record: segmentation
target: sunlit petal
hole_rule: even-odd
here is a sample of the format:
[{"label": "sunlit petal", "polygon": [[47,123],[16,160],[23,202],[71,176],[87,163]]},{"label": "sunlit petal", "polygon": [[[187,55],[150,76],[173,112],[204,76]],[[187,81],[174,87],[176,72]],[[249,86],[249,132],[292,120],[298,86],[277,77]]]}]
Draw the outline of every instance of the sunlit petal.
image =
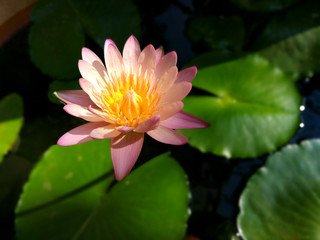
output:
[{"label": "sunlit petal", "polygon": [[119,181],[126,177],[129,173],[137,160],[141,150],[143,144],[144,134],[131,132],[127,134],[118,135],[120,136],[111,139],[111,153],[115,174],[116,179]]},{"label": "sunlit petal", "polygon": [[164,127],[160,125],[155,129],[147,132],[147,134],[156,140],[163,143],[175,145],[182,145],[187,143],[188,141],[188,139],[181,133],[171,129]]}]

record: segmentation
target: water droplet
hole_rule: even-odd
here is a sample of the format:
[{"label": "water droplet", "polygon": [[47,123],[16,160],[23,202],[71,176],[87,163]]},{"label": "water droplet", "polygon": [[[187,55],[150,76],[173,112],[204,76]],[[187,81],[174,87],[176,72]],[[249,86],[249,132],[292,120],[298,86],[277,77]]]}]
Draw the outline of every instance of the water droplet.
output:
[{"label": "water droplet", "polygon": [[304,123],[300,123],[299,125],[301,129],[302,128],[304,127]]},{"label": "water droplet", "polygon": [[300,111],[304,111],[305,110],[305,106],[302,105],[299,107]]}]

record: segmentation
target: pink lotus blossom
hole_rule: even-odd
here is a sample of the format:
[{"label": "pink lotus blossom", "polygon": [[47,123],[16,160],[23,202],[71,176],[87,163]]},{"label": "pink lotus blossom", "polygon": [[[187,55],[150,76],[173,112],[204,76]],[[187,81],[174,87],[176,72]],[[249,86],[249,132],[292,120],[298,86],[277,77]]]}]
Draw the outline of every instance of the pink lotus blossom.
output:
[{"label": "pink lotus blossom", "polygon": [[126,177],[134,165],[140,153],[143,143],[145,133],[158,141],[168,144],[179,145],[185,144],[189,141],[183,134],[173,129],[182,129],[203,128],[209,125],[200,119],[182,111],[184,105],[182,101],[190,91],[192,87],[191,82],[195,76],[197,71],[196,67],[191,67],[178,72],[177,65],[177,56],[175,52],[171,52],[165,55],[161,49],[155,50],[151,44],[140,51],[139,41],[132,35],[125,44],[122,56],[112,39],[107,39],[104,48],[105,67],[103,63],[97,55],[87,48],[82,48],[82,59],[78,64],[82,77],[79,81],[82,90],[68,90],[55,93],[58,98],[66,103],[63,110],[72,115],[83,119],[89,122],[67,132],[58,140],[58,144],[64,146],[77,144],[97,139],[111,139],[111,155],[116,179],[120,181]]}]

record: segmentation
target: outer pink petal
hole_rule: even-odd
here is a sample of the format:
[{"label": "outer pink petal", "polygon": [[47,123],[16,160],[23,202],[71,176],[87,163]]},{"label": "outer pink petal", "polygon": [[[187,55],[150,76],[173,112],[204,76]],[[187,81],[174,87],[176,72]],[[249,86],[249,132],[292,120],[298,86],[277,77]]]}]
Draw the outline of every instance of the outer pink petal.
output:
[{"label": "outer pink petal", "polygon": [[124,67],[123,63],[123,59],[117,47],[113,44],[109,44],[108,48],[107,49],[107,55],[105,56],[106,60],[106,65],[109,78],[116,79],[120,77],[122,75]]},{"label": "outer pink petal", "polygon": [[176,52],[173,51],[163,56],[159,61],[159,62],[156,67],[154,76],[155,82],[158,78],[159,80],[165,72],[171,68],[171,67],[176,66],[177,62],[177,56]]},{"label": "outer pink petal", "polygon": [[177,78],[175,82],[175,84],[177,84],[183,82],[191,82],[194,78],[195,77],[197,72],[197,68],[194,66],[183,70],[178,73]]},{"label": "outer pink petal", "polygon": [[171,117],[165,120],[160,122],[160,125],[171,129],[188,129],[201,128],[205,128],[209,126],[210,125],[206,122],[190,114],[180,111]]},{"label": "outer pink petal", "polygon": [[161,48],[157,48],[156,51],[156,63],[157,65],[164,54],[164,52],[162,48],[160,47]]},{"label": "outer pink petal", "polygon": [[180,101],[186,97],[191,90],[192,88],[192,84],[188,82],[180,82],[182,83],[174,84],[161,98],[161,103],[168,103],[178,101]]},{"label": "outer pink petal", "polygon": [[82,49],[82,59],[91,64],[91,65],[96,61],[102,64],[103,66],[103,64],[100,58],[93,52],[89,49],[84,47]]},{"label": "outer pink petal", "polygon": [[99,90],[99,88],[94,88],[94,87],[91,82],[86,79],[82,78],[80,78],[79,81],[79,83],[82,89],[87,93],[90,98],[95,104],[96,106],[96,101],[98,104],[98,99],[96,99],[96,94],[93,93],[93,90]]},{"label": "outer pink petal", "polygon": [[181,133],[171,129],[169,129],[160,125],[155,129],[147,132],[147,134],[156,140],[163,143],[175,145],[182,145],[187,143],[188,141],[188,139]]},{"label": "outer pink petal", "polygon": [[158,89],[159,93],[163,93],[170,89],[175,81],[178,73],[178,70],[176,66],[173,66],[164,73],[160,79],[156,82]]},{"label": "outer pink petal", "polygon": [[111,44],[115,46],[116,46],[114,42],[112,42],[114,41],[110,39],[106,39],[104,46],[104,58],[106,63],[106,58],[109,45],[111,45]]},{"label": "outer pink petal", "polygon": [[123,58],[124,64],[126,71],[126,73],[136,74],[137,70],[138,63],[138,59],[141,53],[141,51],[139,43],[137,39],[132,35],[129,38],[126,42],[124,46],[123,53]]},{"label": "outer pink petal", "polygon": [[105,113],[99,109],[98,108],[94,108],[94,107],[90,105],[88,108],[88,109],[92,114],[97,115],[95,116],[102,118],[100,119],[109,123],[113,123],[113,121],[112,121],[108,118],[106,118]]},{"label": "outer pink petal", "polygon": [[54,92],[55,96],[64,102],[68,104],[77,104],[83,106],[87,106],[92,105],[94,104],[90,98],[89,97],[87,93],[86,93],[82,90],[66,90],[64,91]]},{"label": "outer pink petal", "polygon": [[174,102],[164,106],[160,108],[159,113],[160,117],[160,121],[162,121],[172,116],[183,109],[184,105],[181,101],[177,101],[179,102]]},{"label": "outer pink petal", "polygon": [[93,65],[83,60],[79,60],[78,65],[80,72],[83,78],[87,79],[92,84],[95,86],[98,86],[98,84],[104,84],[107,77],[106,69],[105,68],[102,64],[103,63],[97,62],[97,61],[93,63]]},{"label": "outer pink petal", "polygon": [[107,125],[97,128],[91,131],[90,136],[95,139],[108,139],[113,138],[121,134],[122,133],[116,130],[114,125],[112,124],[107,124]]},{"label": "outer pink petal", "polygon": [[123,126],[115,128],[120,132],[122,133],[126,133],[131,131],[135,128],[134,127]]},{"label": "outer pink petal", "polygon": [[157,116],[155,116],[139,124],[135,130],[134,131],[136,132],[143,133],[154,129],[159,125],[160,117],[158,114]]},{"label": "outer pink petal", "polygon": [[64,110],[71,115],[81,118],[87,121],[94,122],[101,122],[102,120],[101,118],[95,115],[89,111],[88,111],[87,107],[85,107],[75,104],[68,104],[63,107]]},{"label": "outer pink petal", "polygon": [[141,150],[143,144],[144,134],[139,133],[130,132],[126,134],[122,134],[117,137],[111,139],[111,153],[115,174],[116,180],[120,181],[126,177],[129,173],[137,160]]},{"label": "outer pink petal", "polygon": [[140,69],[140,73],[143,80],[146,77],[151,77],[154,72],[156,64],[156,53],[154,47],[151,45],[149,45],[145,47],[141,53],[138,60],[138,66]]},{"label": "outer pink petal", "polygon": [[93,140],[92,136],[91,138],[90,136],[90,132],[94,129],[101,126],[105,125],[105,122],[94,122],[92,123],[87,123],[78,127],[75,128],[66,133],[62,136],[60,138],[57,143],[58,144],[62,146],[74,145],[77,144]]}]

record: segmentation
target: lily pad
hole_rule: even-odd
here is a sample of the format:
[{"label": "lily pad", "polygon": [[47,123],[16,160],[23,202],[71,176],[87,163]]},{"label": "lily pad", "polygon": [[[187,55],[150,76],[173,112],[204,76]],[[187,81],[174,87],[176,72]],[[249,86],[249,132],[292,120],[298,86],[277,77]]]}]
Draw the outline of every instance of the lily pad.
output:
[{"label": "lily pad", "polygon": [[55,239],[65,240],[74,239],[117,239],[121,240],[130,239],[182,239],[185,231],[188,212],[189,193],[185,175],[178,163],[165,154],[156,157],[135,170],[121,182],[117,183],[111,187],[113,176],[102,174],[111,170],[110,148],[105,141],[93,141],[70,147],[53,146],[35,168],[32,173],[29,181],[25,187],[18,206],[16,210],[17,214],[16,222],[17,234],[17,239],[29,240]]},{"label": "lily pad", "polygon": [[39,67],[42,72],[54,78],[63,79],[74,78],[80,75],[79,74],[77,63],[81,56],[81,49],[85,43],[85,37],[80,23],[75,12],[67,1],[59,0],[44,0],[37,3],[31,17],[32,25],[30,31],[29,38],[31,58],[37,67]]},{"label": "lily pad", "polygon": [[13,93],[4,97],[0,101],[0,113],[1,111],[0,120],[0,163],[3,159],[3,156],[11,149],[13,145],[16,141],[23,122],[23,101],[21,97],[17,94]]},{"label": "lily pad", "polygon": [[301,145],[291,145],[269,157],[265,166],[259,170],[252,176],[241,196],[240,201],[240,213],[237,220],[240,233],[245,240],[253,240],[257,239],[261,240],[278,239],[287,240],[298,239],[311,240],[319,238],[320,208],[320,139],[304,141]]},{"label": "lily pad", "polygon": [[209,152],[229,158],[241,158],[254,157],[273,151],[283,144],[287,143],[297,130],[299,123],[299,107],[301,103],[301,98],[293,82],[292,78],[284,74],[279,68],[272,65],[262,57],[254,55],[217,65],[203,67],[199,66],[199,70],[197,75],[193,82],[194,86],[208,93],[207,95],[195,95],[187,97],[184,101],[185,106],[184,110],[210,123],[210,127],[206,129],[181,130],[189,139],[189,143],[203,152]]}]

